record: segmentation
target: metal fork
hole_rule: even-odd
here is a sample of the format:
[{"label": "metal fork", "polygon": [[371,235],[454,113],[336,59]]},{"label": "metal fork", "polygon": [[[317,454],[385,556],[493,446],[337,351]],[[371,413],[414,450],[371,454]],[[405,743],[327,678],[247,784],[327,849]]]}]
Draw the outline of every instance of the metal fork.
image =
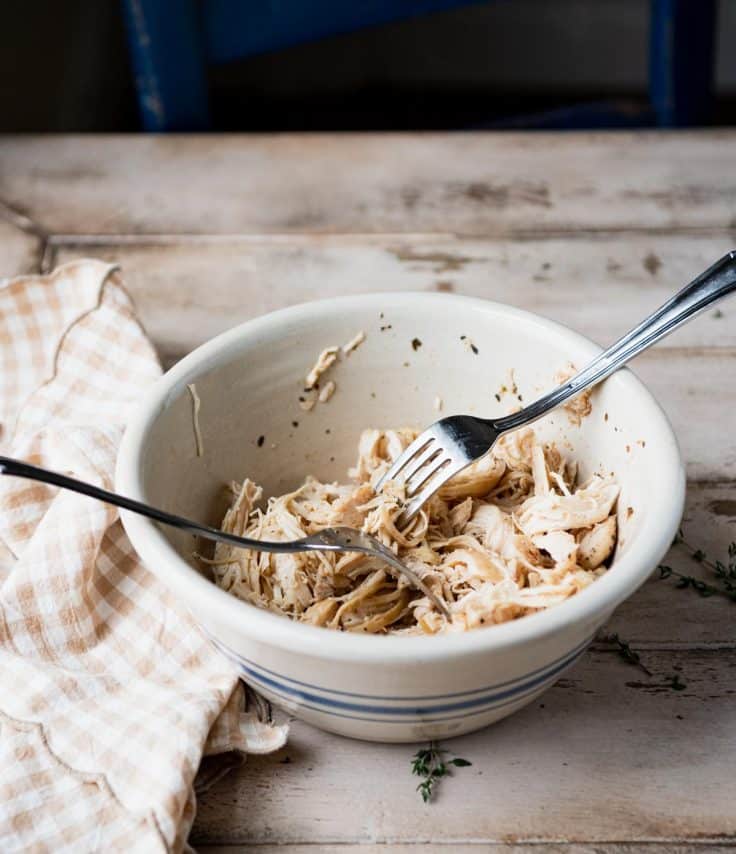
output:
[{"label": "metal fork", "polygon": [[277,553],[291,553],[311,551],[340,551],[361,553],[381,560],[396,574],[404,576],[412,586],[422,592],[449,621],[453,619],[447,607],[415,573],[401,562],[392,551],[373,536],[348,527],[328,527],[310,536],[294,541],[282,542],[264,541],[236,536],[103,489],[92,484],[11,458],[0,456],[0,474],[38,481],[82,494],[102,501],[209,540],[240,548]]},{"label": "metal fork", "polygon": [[402,480],[405,484],[407,503],[397,520],[397,524],[404,524],[417,514],[424,503],[452,477],[488,452],[501,436],[536,421],[555,408],[600,382],[636,356],[716,302],[736,289],[736,249],[719,260],[628,333],[599,355],[586,367],[565,383],[514,414],[496,419],[484,419],[466,415],[450,416],[437,421],[421,433],[396,460],[376,484],[378,492],[388,480]]}]

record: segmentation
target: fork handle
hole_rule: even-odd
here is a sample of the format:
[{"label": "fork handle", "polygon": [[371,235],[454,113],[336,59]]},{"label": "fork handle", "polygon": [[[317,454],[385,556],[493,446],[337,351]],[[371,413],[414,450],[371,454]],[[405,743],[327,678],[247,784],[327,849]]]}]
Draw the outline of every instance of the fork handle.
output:
[{"label": "fork handle", "polygon": [[716,302],[736,290],[736,250],[732,250],[706,270],[632,330],[599,355],[586,367],[565,383],[514,414],[492,421],[493,427],[500,433],[505,433],[533,422],[542,417],[549,411],[603,380],[636,356]]},{"label": "fork handle", "polygon": [[308,550],[314,547],[299,548],[297,540],[293,549],[285,548],[289,544],[257,540],[228,534],[222,531],[164,511],[149,505],[59,473],[32,465],[16,459],[0,456],[0,475],[8,475],[41,482],[85,495],[143,516],[164,524],[210,540],[241,548],[275,552]]},{"label": "fork handle", "polygon": [[[167,512],[77,479],[12,458],[0,456],[0,475],[13,476],[49,484],[102,501],[209,540],[240,548],[277,553],[292,553],[308,551],[338,551],[370,553],[362,544],[322,539],[319,534],[288,542],[272,542],[232,535],[222,531]],[[451,623],[452,615],[447,606],[412,570],[402,564],[397,557],[379,544],[375,554],[400,574],[405,576],[415,588],[424,593]]]}]

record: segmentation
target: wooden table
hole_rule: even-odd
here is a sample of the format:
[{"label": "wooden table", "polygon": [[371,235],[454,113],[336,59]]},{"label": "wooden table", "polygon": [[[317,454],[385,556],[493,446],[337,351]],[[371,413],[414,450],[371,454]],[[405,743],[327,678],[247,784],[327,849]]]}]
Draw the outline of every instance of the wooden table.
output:
[{"label": "wooden table", "polygon": [[[292,303],[333,294],[402,289],[454,291],[512,303],[557,319],[606,344],[736,243],[736,132],[703,132],[686,134],[380,135],[14,138],[0,141],[0,275],[39,271],[83,255],[118,260],[147,329],[168,365],[207,338],[249,317]],[[192,842],[202,851],[270,851],[287,842],[296,851],[406,851],[476,851],[479,844],[509,853],[596,852],[723,850],[736,844],[736,630],[736,604],[718,596],[707,598],[655,577],[617,612],[609,627],[639,652],[652,677],[626,662],[611,641],[597,641],[581,663],[534,705],[483,732],[454,740],[450,748],[474,764],[444,782],[435,804],[422,805],[409,772],[410,747],[368,745],[331,736],[295,722],[288,747],[279,755],[253,759],[201,798]],[[736,302],[685,327],[634,365],[673,419],[687,462],[689,488],[684,530],[692,544],[723,560],[736,529]],[[678,572],[707,576],[709,572],[678,545],[667,559]],[[673,691],[672,675],[687,687]]]}]

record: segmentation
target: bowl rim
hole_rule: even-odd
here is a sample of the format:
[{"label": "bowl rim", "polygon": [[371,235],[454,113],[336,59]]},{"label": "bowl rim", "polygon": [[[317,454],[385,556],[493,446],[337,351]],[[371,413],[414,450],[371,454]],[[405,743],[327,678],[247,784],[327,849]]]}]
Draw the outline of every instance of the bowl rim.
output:
[{"label": "bowl rim", "polygon": [[[177,552],[152,520],[121,510],[123,526],[140,558],[179,599],[200,601],[235,633],[243,633],[262,645],[328,660],[376,662],[387,661],[428,662],[510,648],[557,634],[583,622],[589,627],[605,618],[644,582],[668,549],[679,526],[684,507],[686,479],[680,450],[669,420],[654,396],[630,370],[624,367],[605,382],[621,385],[640,406],[648,406],[661,452],[672,461],[663,470],[661,524],[642,529],[616,567],[580,593],[540,613],[484,629],[448,635],[409,637],[338,632],[297,622],[249,604],[216,586],[190,566]],[[143,453],[148,432],[161,412],[197,377],[238,352],[249,337],[278,330],[285,322],[293,323],[338,311],[380,309],[419,303],[464,303],[469,310],[535,325],[574,351],[575,360],[591,358],[602,350],[589,339],[559,323],[520,308],[480,298],[452,294],[398,291],[337,297],[298,304],[251,319],[212,338],[188,354],[144,392],[127,425],[119,451],[115,477],[116,490],[132,498],[145,501],[142,473]]]}]

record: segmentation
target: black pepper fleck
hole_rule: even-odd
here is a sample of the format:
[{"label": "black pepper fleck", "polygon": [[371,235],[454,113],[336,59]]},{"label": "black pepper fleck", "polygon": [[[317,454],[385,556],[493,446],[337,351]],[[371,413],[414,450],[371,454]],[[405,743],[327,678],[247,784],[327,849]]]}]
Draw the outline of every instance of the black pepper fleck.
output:
[{"label": "black pepper fleck", "polygon": [[494,395],[496,400],[499,402],[501,402],[501,396],[497,393]]},{"label": "black pepper fleck", "polygon": [[295,420],[291,422],[293,427],[296,428],[299,426],[299,422]]},{"label": "black pepper fleck", "polygon": [[306,399],[302,396],[299,396],[298,400],[300,401],[298,402],[304,402],[305,400]]},{"label": "black pepper fleck", "polygon": [[477,347],[472,343],[470,345],[472,351],[476,356],[479,352],[479,351]]},{"label": "black pepper fleck", "polygon": [[465,335],[461,335],[459,339],[463,341],[466,340],[466,336]]},{"label": "black pepper fleck", "polygon": [[330,434],[331,432],[330,428],[326,428],[325,431],[326,434]]},{"label": "black pepper fleck", "polygon": [[411,344],[413,350],[416,351],[422,346],[422,341],[418,338],[415,337],[412,341]]},{"label": "black pepper fleck", "polygon": [[262,447],[265,441],[265,437],[266,436],[262,435],[258,437],[257,442],[258,447]]}]

